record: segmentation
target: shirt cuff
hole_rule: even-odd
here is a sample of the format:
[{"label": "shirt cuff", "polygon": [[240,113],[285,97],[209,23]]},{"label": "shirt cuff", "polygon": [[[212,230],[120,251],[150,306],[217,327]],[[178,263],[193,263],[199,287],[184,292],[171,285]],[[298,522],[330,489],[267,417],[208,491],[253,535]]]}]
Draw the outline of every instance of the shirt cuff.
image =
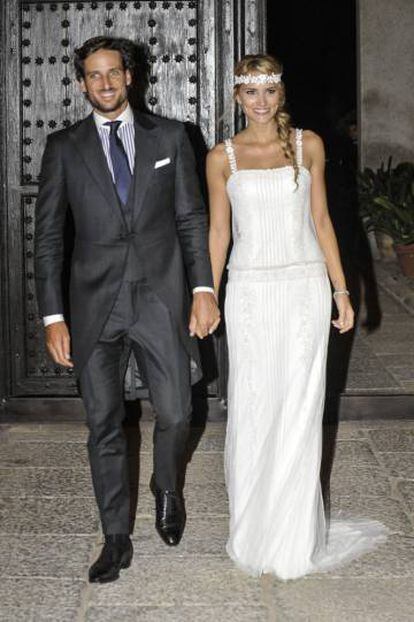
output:
[{"label": "shirt cuff", "polygon": [[43,321],[44,327],[45,327],[53,323],[61,322],[64,321],[64,316],[61,314],[52,314],[54,315],[50,315],[43,317]]},{"label": "shirt cuff", "polygon": [[193,295],[194,293],[203,292],[212,293],[214,296],[214,292],[215,293],[213,288],[205,286],[198,286],[192,289]]}]

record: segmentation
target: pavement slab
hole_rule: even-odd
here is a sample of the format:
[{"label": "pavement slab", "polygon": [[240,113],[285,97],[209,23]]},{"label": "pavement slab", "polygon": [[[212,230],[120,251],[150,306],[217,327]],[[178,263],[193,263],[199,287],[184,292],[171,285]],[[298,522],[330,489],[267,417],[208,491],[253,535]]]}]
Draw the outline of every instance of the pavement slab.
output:
[{"label": "pavement slab", "polygon": [[406,425],[400,424],[400,426],[393,429],[387,428],[386,426],[382,429],[373,429],[369,431],[369,437],[379,452],[414,452],[414,427],[411,425]]},{"label": "pavement slab", "polygon": [[339,437],[335,447],[335,455],[336,463],[340,464],[341,466],[350,463],[355,465],[355,460],[358,460],[358,464],[370,465],[379,467],[378,461],[369,443],[363,439],[349,440]]},{"label": "pavement slab", "polygon": [[331,488],[338,497],[352,497],[355,501],[360,498],[379,497],[391,497],[391,486],[381,469],[362,464],[342,464],[334,461],[331,478]]},{"label": "pavement slab", "polygon": [[383,462],[387,471],[391,477],[397,478],[410,479],[414,480],[414,459],[413,453],[406,451],[408,452],[380,453],[379,457]]},{"label": "pavement slab", "polygon": [[366,312],[361,308],[360,324],[356,326],[353,346],[349,364],[345,394],[357,395],[388,394],[410,395],[414,393],[414,367],[413,363],[414,339],[414,306],[407,305],[408,300],[414,301],[414,279],[408,279],[401,274],[396,264],[388,265],[377,262],[376,266],[379,288],[379,304],[382,315],[380,324],[375,330],[367,331],[362,324]]},{"label": "pavement slab", "polygon": [[98,516],[94,500],[82,498],[64,496],[46,497],[24,496],[0,496],[0,534],[73,534],[80,535],[96,533],[98,529]]},{"label": "pavement slab", "polygon": [[42,467],[46,464],[50,467],[82,467],[89,468],[86,445],[85,442],[70,442],[66,441],[58,442],[53,442],[44,440],[36,441],[8,440],[2,443],[2,450],[0,458],[0,468],[5,467]]},{"label": "pavement slab", "polygon": [[375,261],[375,271],[380,289],[384,292],[398,305],[399,309],[403,308],[409,314],[414,316],[414,278],[408,277],[403,275],[396,260],[387,262],[379,261]]},{"label": "pavement slab", "polygon": [[61,443],[76,442],[84,444],[86,442],[88,433],[86,426],[79,422],[39,423],[24,422],[20,423],[6,424],[1,427],[3,440],[28,441],[44,441],[56,443]]},{"label": "pavement slab", "polygon": [[14,468],[0,468],[0,479],[3,493],[9,497],[14,496],[21,496],[32,495],[36,497],[73,496],[93,498],[93,492],[89,468],[69,468],[47,467],[36,468],[28,467]]},{"label": "pavement slab", "polygon": [[18,536],[9,534],[0,536],[0,577],[29,577],[33,576],[40,577],[80,579],[85,579],[85,571],[96,543],[96,536],[32,535],[24,535]]},{"label": "pavement slab", "polygon": [[254,606],[261,606],[261,589],[260,582],[239,572],[227,557],[217,558],[192,556],[184,559],[176,557],[165,564],[165,558],[140,558],[136,555],[127,574],[123,573],[119,582],[104,586],[91,586],[90,603],[99,606],[125,605],[146,606],[188,606],[199,605],[212,607],[237,605],[242,601]]},{"label": "pavement slab", "polygon": [[346,620],[350,622],[356,620],[390,620],[393,612],[395,622],[402,619],[409,620],[414,610],[414,592],[411,579],[369,578],[356,577],[354,578],[344,577],[340,579],[318,576],[285,583],[275,581],[274,592],[284,611],[288,613],[288,619],[293,621],[302,620],[317,622],[322,619],[331,620]]},{"label": "pavement slab", "polygon": [[382,523],[391,530],[391,533],[397,534],[414,536],[414,528],[406,509],[400,501],[393,498],[373,496],[367,497],[359,496],[355,499],[352,495],[338,495],[334,488],[330,500],[332,517],[345,518],[374,519]]},{"label": "pavement slab", "polygon": [[0,583],[0,602],[2,607],[11,608],[28,608],[40,607],[45,610],[51,610],[58,611],[62,608],[72,610],[77,608],[80,604],[83,587],[83,582],[79,580],[75,580],[37,577],[36,575],[29,578],[23,577],[3,577]]},{"label": "pavement slab", "polygon": [[407,480],[398,482],[397,487],[398,490],[408,507],[410,512],[414,514],[414,481]]},{"label": "pavement slab", "polygon": [[414,537],[395,535],[391,535],[386,542],[382,544],[375,550],[330,573],[330,578],[339,577],[360,577],[367,578],[372,577],[393,578],[395,579],[399,577],[409,579],[414,576]]},{"label": "pavement slab", "polygon": [[216,607],[196,605],[190,606],[142,607],[114,607],[110,609],[103,607],[92,607],[87,610],[86,615],[86,622],[113,622],[113,620],[122,620],[122,622],[210,622],[262,622],[267,619],[267,609],[264,607],[253,607],[248,604],[244,606]]},{"label": "pavement slab", "polygon": [[78,608],[57,607],[55,608],[33,604],[33,607],[1,607],[2,622],[78,622]]}]

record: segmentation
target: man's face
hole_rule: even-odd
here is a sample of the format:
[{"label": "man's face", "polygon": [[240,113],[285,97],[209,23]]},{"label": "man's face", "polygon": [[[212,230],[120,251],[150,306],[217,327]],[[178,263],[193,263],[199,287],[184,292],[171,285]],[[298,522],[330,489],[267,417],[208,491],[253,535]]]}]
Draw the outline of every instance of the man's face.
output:
[{"label": "man's face", "polygon": [[120,52],[112,50],[106,50],[102,49],[95,52],[85,59],[84,64],[85,77],[80,82],[81,89],[87,96],[94,109],[109,117],[115,116],[126,107],[127,97],[127,87],[131,82],[131,75],[130,71],[123,68],[122,58]]}]

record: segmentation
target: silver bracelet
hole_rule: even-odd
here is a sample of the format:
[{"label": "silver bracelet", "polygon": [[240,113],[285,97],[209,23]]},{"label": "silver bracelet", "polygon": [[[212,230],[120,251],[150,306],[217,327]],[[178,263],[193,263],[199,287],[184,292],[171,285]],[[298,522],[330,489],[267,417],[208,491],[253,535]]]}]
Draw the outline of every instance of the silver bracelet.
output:
[{"label": "silver bracelet", "polygon": [[350,296],[350,292],[346,289],[342,289],[344,290],[335,290],[333,293],[333,298],[336,299],[334,298],[338,295],[345,295]]}]

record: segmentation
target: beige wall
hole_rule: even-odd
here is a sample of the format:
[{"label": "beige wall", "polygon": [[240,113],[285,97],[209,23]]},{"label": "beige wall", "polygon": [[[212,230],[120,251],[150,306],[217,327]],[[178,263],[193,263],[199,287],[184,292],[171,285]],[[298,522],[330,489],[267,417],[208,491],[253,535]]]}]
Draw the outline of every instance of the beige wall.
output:
[{"label": "beige wall", "polygon": [[404,160],[414,160],[414,0],[359,0],[359,61],[360,83],[359,109],[361,144],[361,166],[377,166],[391,154],[395,164]]}]

